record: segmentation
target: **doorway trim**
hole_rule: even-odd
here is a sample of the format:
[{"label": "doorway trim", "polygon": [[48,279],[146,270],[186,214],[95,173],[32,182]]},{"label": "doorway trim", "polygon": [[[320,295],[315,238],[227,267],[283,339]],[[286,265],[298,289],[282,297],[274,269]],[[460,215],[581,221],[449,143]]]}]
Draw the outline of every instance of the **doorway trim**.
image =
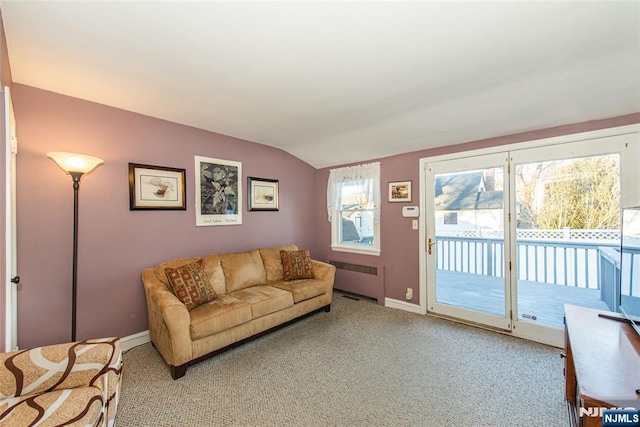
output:
[{"label": "doorway trim", "polygon": [[3,90],[4,115],[5,131],[5,145],[4,150],[5,162],[4,166],[5,188],[5,209],[4,216],[5,238],[5,272],[4,276],[5,284],[5,319],[5,341],[3,345],[5,352],[17,350],[17,284],[12,283],[12,279],[17,273],[16,249],[17,245],[16,230],[16,208],[15,191],[16,187],[15,180],[16,176],[15,172],[17,148],[17,138],[15,132],[15,117],[10,88],[4,85]]}]

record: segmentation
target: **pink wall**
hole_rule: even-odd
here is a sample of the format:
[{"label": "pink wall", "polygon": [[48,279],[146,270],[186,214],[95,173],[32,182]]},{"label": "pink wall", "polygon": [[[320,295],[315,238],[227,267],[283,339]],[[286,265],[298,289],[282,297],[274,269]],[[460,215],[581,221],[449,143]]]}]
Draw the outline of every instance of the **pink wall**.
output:
[{"label": "pink wall", "polygon": [[[18,264],[22,281],[18,295],[19,346],[23,348],[70,340],[73,194],[72,181],[45,154],[50,151],[80,152],[103,158],[105,163],[89,175],[82,178],[79,195],[79,233],[77,338],[131,335],[148,329],[145,297],[140,277],[141,269],[174,258],[241,250],[292,242],[315,253],[315,232],[308,221],[316,213],[315,196],[309,190],[315,183],[315,170],[309,165],[281,150],[21,85],[15,83],[13,91],[20,146],[18,158]],[[195,227],[194,155],[241,161],[243,169],[243,225]],[[128,162],[174,167],[186,169],[187,211],[129,211]],[[280,212],[246,212],[246,179],[247,175],[280,180]]]},{"label": "pink wall", "polygon": [[[419,304],[419,232],[411,229],[411,218],[403,218],[401,212],[402,206],[411,205],[419,205],[419,160],[426,157],[527,141],[636,123],[640,123],[640,112],[630,115],[499,137],[415,152],[379,159],[381,163],[381,186],[383,202],[381,208],[381,256],[359,255],[330,251],[330,225],[327,220],[326,209],[320,209],[316,212],[315,223],[319,259],[340,261],[377,267],[379,277],[370,275],[349,273],[337,274],[335,287],[375,298],[384,305],[384,297],[405,301],[406,287],[412,287],[414,291],[412,303]],[[412,203],[387,203],[387,182],[392,181],[412,180]],[[326,190],[329,168],[317,170],[316,176],[315,191],[317,195],[316,205],[320,207],[326,206]]]},{"label": "pink wall", "polygon": [[[6,238],[4,225],[6,217],[6,202],[5,204],[6,194],[4,184],[4,178],[6,171],[5,167],[6,163],[5,153],[6,149],[6,138],[4,100],[0,100],[0,174],[3,178],[0,182],[3,183],[0,187],[0,242],[5,242]],[[4,279],[6,276],[5,253],[4,243],[2,243],[0,262],[0,276],[3,284],[0,288],[0,351],[4,350],[6,322],[5,324],[6,312],[6,288],[4,285]],[[3,23],[1,11],[0,12],[0,83],[2,87],[7,86],[11,87],[11,73]]]},{"label": "pink wall", "polygon": [[[72,220],[72,181],[45,155],[49,151],[75,151],[102,157],[106,163],[82,180],[80,192],[78,339],[109,335],[126,336],[147,330],[145,297],[140,278],[141,269],[165,260],[208,253],[233,251],[292,242],[311,250],[315,259],[341,261],[378,267],[378,276],[345,273],[337,276],[336,287],[372,296],[383,302],[384,297],[403,300],[406,287],[414,287],[414,303],[418,303],[418,232],[411,229],[411,219],[401,217],[402,203],[382,203],[382,255],[378,257],[332,252],[330,248],[330,228],[326,216],[326,185],[329,168],[317,170],[281,150],[136,114],[22,85],[15,84],[13,90],[20,145],[18,160],[18,222],[19,270],[22,280],[19,292],[19,344],[22,348],[64,341],[70,339]],[[243,176],[255,176],[280,180],[280,212],[247,212],[245,201],[242,226],[195,227],[194,198],[194,154],[243,162]],[[412,204],[419,204],[419,158],[640,122],[640,113],[627,116],[512,135],[399,155],[380,159],[383,200],[386,200],[387,181],[413,180]],[[128,205],[127,162],[186,168],[188,211],[130,211]]]}]

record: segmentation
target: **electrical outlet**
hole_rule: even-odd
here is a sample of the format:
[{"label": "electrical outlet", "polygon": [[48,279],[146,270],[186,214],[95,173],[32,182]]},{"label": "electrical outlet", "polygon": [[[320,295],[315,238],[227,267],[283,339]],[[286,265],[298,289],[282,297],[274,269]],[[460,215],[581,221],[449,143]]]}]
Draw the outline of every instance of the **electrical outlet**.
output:
[{"label": "electrical outlet", "polygon": [[413,299],[413,289],[411,288],[407,288],[406,295],[406,300],[410,300]]}]

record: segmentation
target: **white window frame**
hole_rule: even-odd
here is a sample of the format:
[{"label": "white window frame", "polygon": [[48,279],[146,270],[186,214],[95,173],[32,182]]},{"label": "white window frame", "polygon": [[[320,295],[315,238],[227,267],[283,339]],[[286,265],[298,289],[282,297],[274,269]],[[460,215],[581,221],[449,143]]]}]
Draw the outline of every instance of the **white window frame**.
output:
[{"label": "white window frame", "polygon": [[[379,256],[381,252],[380,235],[380,206],[381,202],[380,189],[380,162],[347,167],[330,170],[329,180],[327,188],[327,205],[329,222],[331,223],[331,250],[339,252],[344,252],[368,255]],[[339,195],[336,192],[346,183],[350,182],[350,177],[353,177],[353,181],[363,179],[363,175],[372,180],[371,188],[369,192],[370,196],[373,201],[373,208],[369,207],[365,209],[352,210],[353,212],[373,212],[373,245],[340,243],[340,230],[342,213],[342,209],[338,202]]]}]

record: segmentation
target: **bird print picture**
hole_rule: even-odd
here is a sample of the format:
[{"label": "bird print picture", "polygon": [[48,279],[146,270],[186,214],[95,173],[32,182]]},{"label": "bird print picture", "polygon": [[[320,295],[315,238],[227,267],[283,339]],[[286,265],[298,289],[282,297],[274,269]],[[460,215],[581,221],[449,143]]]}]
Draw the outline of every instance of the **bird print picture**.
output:
[{"label": "bird print picture", "polygon": [[131,210],[162,210],[173,209],[186,210],[185,195],[185,169],[129,163],[130,207]]},{"label": "bird print picture", "polygon": [[155,200],[159,199],[166,200],[177,200],[178,195],[176,191],[177,185],[177,179],[172,177],[166,177],[150,175],[141,175],[141,189],[142,193],[141,195],[143,200]]}]

